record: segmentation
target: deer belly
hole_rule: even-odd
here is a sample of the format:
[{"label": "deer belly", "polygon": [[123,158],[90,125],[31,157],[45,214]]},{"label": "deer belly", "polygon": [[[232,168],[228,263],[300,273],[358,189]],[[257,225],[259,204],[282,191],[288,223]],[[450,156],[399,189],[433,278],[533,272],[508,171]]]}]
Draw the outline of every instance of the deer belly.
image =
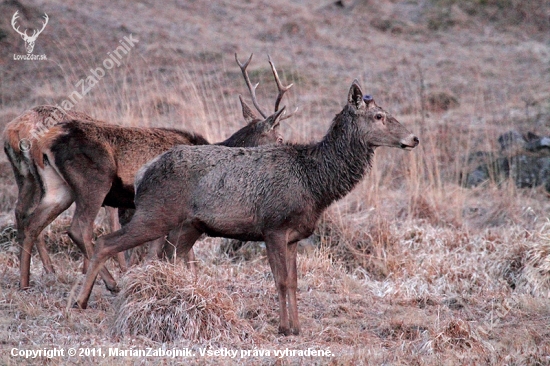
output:
[{"label": "deer belly", "polygon": [[237,217],[233,214],[229,213],[223,217],[219,216],[214,218],[205,219],[207,218],[192,220],[192,225],[198,230],[205,233],[209,236],[214,237],[223,237],[249,241],[259,241],[263,240],[261,231],[257,226],[256,220],[252,216],[244,217]]}]

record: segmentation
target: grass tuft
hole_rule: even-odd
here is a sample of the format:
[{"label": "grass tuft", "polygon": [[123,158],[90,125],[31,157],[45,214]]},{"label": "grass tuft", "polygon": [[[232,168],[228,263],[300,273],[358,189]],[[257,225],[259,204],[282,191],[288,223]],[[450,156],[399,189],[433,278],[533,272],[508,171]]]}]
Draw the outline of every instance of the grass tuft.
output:
[{"label": "grass tuft", "polygon": [[160,261],[154,261],[142,266],[135,267],[123,276],[120,283],[121,289],[113,306],[115,310],[110,332],[114,336],[143,336],[158,342],[171,342],[181,340],[188,340],[200,342],[213,341],[219,342],[233,339],[246,340],[253,330],[248,323],[238,317],[236,307],[231,297],[224,291],[215,285],[209,276],[203,275],[195,278],[184,268]]}]

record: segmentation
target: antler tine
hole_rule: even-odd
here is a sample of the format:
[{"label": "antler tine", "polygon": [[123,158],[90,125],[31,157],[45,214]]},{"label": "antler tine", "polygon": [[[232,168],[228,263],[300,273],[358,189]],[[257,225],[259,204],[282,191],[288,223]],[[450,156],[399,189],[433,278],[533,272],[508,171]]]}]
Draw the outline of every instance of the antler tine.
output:
[{"label": "antler tine", "polygon": [[286,113],[278,120],[281,121],[285,120],[291,117],[296,113],[297,113],[298,109],[298,107],[296,107],[294,111],[292,113],[286,114]]},{"label": "antler tine", "polygon": [[235,53],[235,59],[241,70],[246,83],[251,95],[252,99],[254,105],[258,111],[263,117],[263,118],[267,118],[268,115],[264,112],[263,112],[258,103],[257,100],[255,91],[259,83],[252,85],[250,79],[246,70],[251,60],[252,60],[253,54],[251,54],[248,60],[248,61],[243,64],[238,60],[237,53]]},{"label": "antler tine", "polygon": [[[287,86],[286,87],[282,85],[275,67],[269,55],[268,56],[268,61],[270,65],[277,85],[278,91],[278,95],[275,103],[275,107],[274,112],[278,111],[279,105],[284,95],[293,85],[293,83],[292,83]],[[296,112],[293,112],[293,113],[289,115],[284,117],[284,119],[286,119],[293,115]]]}]

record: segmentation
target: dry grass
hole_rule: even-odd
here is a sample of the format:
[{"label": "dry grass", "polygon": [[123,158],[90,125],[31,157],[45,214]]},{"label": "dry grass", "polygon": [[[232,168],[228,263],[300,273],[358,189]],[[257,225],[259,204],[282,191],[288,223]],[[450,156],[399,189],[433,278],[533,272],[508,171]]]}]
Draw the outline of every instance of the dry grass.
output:
[{"label": "dry grass", "polygon": [[[48,63],[6,61],[9,67],[0,68],[0,128],[22,111],[35,105],[60,103],[118,44],[118,40],[132,32],[140,41],[119,68],[112,69],[75,107],[98,118],[128,125],[178,127],[200,132],[211,141],[221,141],[243,124],[236,95],[246,91],[232,54],[256,54],[250,69],[251,78],[261,82],[257,92],[263,106],[271,105],[275,92],[265,54],[272,54],[283,82],[296,84],[283,104],[300,107],[299,113],[282,125],[283,136],[291,142],[321,139],[335,113],[340,111],[351,81],[356,77],[377,102],[418,135],[422,144],[412,152],[378,148],[370,174],[344,199],[329,208],[299,259],[298,304],[303,333],[297,337],[277,337],[278,307],[272,275],[261,244],[249,244],[234,257],[220,255],[220,239],[202,239],[196,246],[199,277],[192,278],[183,267],[164,263],[144,263],[119,278],[124,292],[114,297],[97,283],[86,312],[68,308],[81,279],[79,254],[65,234],[70,212],[45,230],[57,274],[44,275],[37,255],[33,256],[30,291],[18,291],[18,260],[14,237],[12,212],[16,197],[15,183],[5,156],[0,157],[0,335],[1,364],[37,363],[9,356],[11,347],[37,349],[48,347],[190,348],[198,355],[191,361],[200,364],[389,364],[393,365],[548,364],[550,352],[549,270],[550,206],[545,188],[519,189],[509,182],[489,183],[469,190],[460,185],[461,176],[468,170],[467,157],[478,151],[496,151],[498,135],[512,129],[550,136],[550,94],[547,1],[417,1],[343,2],[347,8],[311,1],[200,2],[113,4],[95,0],[82,5],[5,2],[0,7],[5,15],[23,7],[32,19],[47,11],[51,22],[38,40],[35,53],[47,53]],[[206,358],[198,356],[201,347],[243,350],[330,349],[336,357],[286,357]],[[178,363],[182,359],[89,358],[40,360],[49,364]],[[22,43],[5,17],[0,20],[0,54],[22,53]],[[106,232],[98,219],[97,236]],[[494,11],[505,4],[509,12]]]},{"label": "dry grass", "polygon": [[199,342],[226,342],[234,339],[245,341],[253,332],[250,326],[237,316],[237,310],[230,296],[225,291],[215,290],[218,286],[211,278],[203,275],[196,278],[172,264],[156,261],[132,269],[122,277],[120,282],[121,290],[114,304],[114,316],[111,322],[111,333],[115,336],[143,336],[157,342],[171,342],[183,339]]}]

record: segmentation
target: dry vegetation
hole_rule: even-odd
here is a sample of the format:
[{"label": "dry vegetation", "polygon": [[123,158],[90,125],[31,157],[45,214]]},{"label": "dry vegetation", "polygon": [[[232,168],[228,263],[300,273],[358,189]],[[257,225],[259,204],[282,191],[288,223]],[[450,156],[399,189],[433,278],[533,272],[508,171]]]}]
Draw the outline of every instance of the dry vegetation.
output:
[{"label": "dry vegetation", "polygon": [[[303,334],[296,337],[277,337],[277,301],[272,276],[261,244],[249,244],[232,256],[220,253],[220,239],[204,239],[195,246],[199,261],[198,278],[191,277],[183,266],[155,262],[145,263],[120,276],[123,291],[116,297],[97,285],[87,311],[68,309],[81,278],[77,251],[65,234],[69,213],[47,228],[46,233],[57,274],[44,275],[37,255],[33,256],[30,291],[18,292],[18,264],[13,225],[13,208],[17,193],[11,170],[4,155],[0,160],[0,364],[12,365],[26,362],[9,354],[12,347],[34,349],[46,347],[192,348],[198,364],[244,364],[539,365],[550,364],[550,206],[545,188],[519,189],[507,182],[466,189],[458,184],[467,155],[475,151],[494,151],[498,135],[511,129],[550,136],[550,5],[547,1],[483,0],[453,1],[341,1],[344,7],[316,1],[263,0],[239,2],[176,1],[161,5],[153,1],[123,2],[32,2],[0,2],[0,128],[24,110],[36,105],[61,103],[117,46],[119,40],[131,33],[140,41],[118,68],[111,69],[75,107],[96,117],[125,125],[169,126],[197,131],[212,141],[220,141],[243,124],[236,94],[246,92],[233,56],[255,52],[250,78],[260,81],[259,97],[266,105],[275,95],[265,54],[271,54],[284,82],[295,84],[286,105],[300,107],[300,112],[283,123],[283,133],[289,142],[320,139],[344,102],[351,80],[359,78],[365,90],[420,138],[420,146],[411,152],[379,148],[370,175],[347,197],[326,211],[314,236],[304,242],[299,259],[298,305]],[[199,357],[200,347],[237,349],[329,349],[336,357],[249,357],[241,359]],[[22,26],[31,28],[45,11],[51,20],[37,41],[34,54],[47,54],[48,61],[14,61],[11,54],[24,52],[23,43],[8,24],[16,9],[24,14]],[[54,358],[46,364],[174,363],[183,359],[89,358]],[[105,232],[99,218],[97,236]]]}]

